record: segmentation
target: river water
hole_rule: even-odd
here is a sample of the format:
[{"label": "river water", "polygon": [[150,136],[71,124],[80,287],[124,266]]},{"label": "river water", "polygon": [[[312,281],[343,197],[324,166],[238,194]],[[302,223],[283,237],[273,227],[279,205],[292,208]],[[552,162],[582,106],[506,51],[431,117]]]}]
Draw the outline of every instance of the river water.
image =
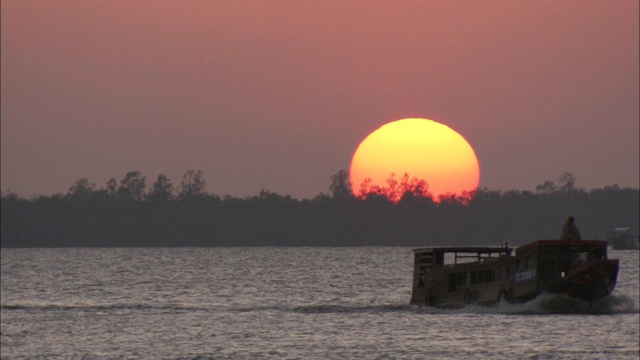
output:
[{"label": "river water", "polygon": [[1,249],[1,359],[29,358],[230,359],[430,359],[638,359],[640,355],[639,273],[639,251],[610,251],[609,257],[622,260],[618,283],[613,295],[596,304],[586,313],[582,305],[554,295],[545,295],[529,303],[516,305],[500,304],[492,309],[472,306],[459,310],[440,310],[409,305],[411,291],[413,254],[409,247],[306,248],[265,247],[261,248],[133,248]]}]

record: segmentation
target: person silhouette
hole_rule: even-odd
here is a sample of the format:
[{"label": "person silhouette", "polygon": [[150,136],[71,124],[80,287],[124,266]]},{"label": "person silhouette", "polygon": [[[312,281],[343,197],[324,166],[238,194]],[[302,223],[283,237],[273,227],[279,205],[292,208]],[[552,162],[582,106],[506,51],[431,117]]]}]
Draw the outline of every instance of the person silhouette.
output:
[{"label": "person silhouette", "polygon": [[581,240],[581,236],[580,232],[578,228],[575,224],[575,221],[574,217],[570,216],[567,220],[567,221],[562,227],[561,239],[564,240]]}]

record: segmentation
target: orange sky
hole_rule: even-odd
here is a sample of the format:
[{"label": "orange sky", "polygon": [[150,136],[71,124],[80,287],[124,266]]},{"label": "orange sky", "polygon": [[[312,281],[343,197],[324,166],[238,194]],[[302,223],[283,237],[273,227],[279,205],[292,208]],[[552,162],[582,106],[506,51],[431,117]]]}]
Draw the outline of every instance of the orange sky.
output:
[{"label": "orange sky", "polygon": [[347,167],[360,140],[386,122],[408,117],[424,117],[446,124],[462,134],[474,148],[482,169],[481,188],[530,190],[547,180],[555,180],[565,171],[574,172],[578,186],[589,188],[613,185],[639,187],[638,1],[364,1],[52,1],[1,1],[1,187],[23,195],[65,193],[74,181],[84,176],[102,188],[111,177],[121,180],[128,170],[141,170],[149,186],[158,174],[166,173],[176,186],[187,169],[202,169],[210,193],[253,196],[263,188],[304,199],[328,191],[330,176]]}]

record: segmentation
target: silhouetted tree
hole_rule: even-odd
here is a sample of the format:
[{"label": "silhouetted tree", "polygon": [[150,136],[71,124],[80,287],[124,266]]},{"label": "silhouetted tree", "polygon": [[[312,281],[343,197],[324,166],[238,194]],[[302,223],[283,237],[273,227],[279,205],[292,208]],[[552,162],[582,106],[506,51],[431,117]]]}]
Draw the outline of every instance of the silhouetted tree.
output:
[{"label": "silhouetted tree", "polygon": [[125,177],[121,182],[116,194],[118,198],[129,200],[133,200],[138,201],[143,200],[144,196],[144,191],[146,187],[145,181],[145,177],[141,175],[141,173],[137,171],[132,171],[127,173]]},{"label": "silhouetted tree", "polygon": [[106,191],[108,196],[112,198],[114,198],[116,195],[118,187],[118,184],[114,177],[108,180],[106,187]]},{"label": "silhouetted tree", "polygon": [[336,174],[331,177],[331,184],[329,187],[330,193],[333,198],[342,200],[347,199],[353,197],[350,180],[350,176],[348,170],[342,169]]},{"label": "silhouetted tree", "polygon": [[203,178],[202,172],[200,170],[196,171],[192,170],[188,170],[183,176],[179,189],[179,198],[186,198],[199,197],[207,194],[205,192],[206,181]]},{"label": "silhouetted tree", "polygon": [[366,178],[360,185],[358,196],[361,200],[367,198],[369,194],[384,195],[393,202],[397,203],[407,194],[420,197],[432,197],[428,190],[428,185],[425,180],[414,177],[410,177],[408,173],[404,173],[400,180],[396,180],[396,173],[391,173],[386,181],[386,186],[374,185],[373,186],[371,178]]},{"label": "silhouetted tree", "polygon": [[152,186],[148,195],[148,199],[152,201],[159,201],[159,202],[172,200],[173,196],[173,187],[169,178],[164,174],[160,174],[155,181]]},{"label": "silhouetted tree", "polygon": [[554,182],[546,180],[543,184],[536,186],[536,191],[539,193],[545,194],[549,194],[554,192],[557,190],[555,185]]},{"label": "silhouetted tree", "polygon": [[562,175],[561,175],[558,181],[559,185],[559,189],[558,190],[565,193],[570,192],[577,190],[575,187],[575,180],[576,182],[575,176],[572,174],[574,173],[566,172]]},{"label": "silhouetted tree", "polygon": [[555,192],[570,193],[568,192],[579,191],[583,190],[575,187],[575,183],[576,179],[572,172],[564,172],[558,179],[557,186],[554,182],[547,180],[543,184],[536,186],[536,192],[543,194],[551,194]]},{"label": "silhouetted tree", "polygon": [[428,185],[426,181],[415,177],[409,178],[409,174],[405,173],[401,179],[399,192],[400,197],[404,197],[406,195],[410,195],[414,197],[432,197],[428,190]]},{"label": "silhouetted tree", "polygon": [[81,178],[72,185],[69,190],[69,195],[73,197],[80,198],[85,198],[91,195],[95,190],[96,185],[91,183],[85,178]]}]

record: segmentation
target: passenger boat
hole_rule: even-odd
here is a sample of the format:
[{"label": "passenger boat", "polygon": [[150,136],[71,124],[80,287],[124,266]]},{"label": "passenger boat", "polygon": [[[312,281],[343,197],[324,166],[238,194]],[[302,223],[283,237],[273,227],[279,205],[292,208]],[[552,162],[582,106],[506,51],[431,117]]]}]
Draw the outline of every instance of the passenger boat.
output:
[{"label": "passenger boat", "polygon": [[512,302],[525,302],[531,300],[544,293],[565,294],[573,298],[591,302],[601,299],[611,293],[615,288],[619,266],[618,259],[607,259],[607,241],[591,240],[540,240],[514,249],[505,244],[501,247],[431,247],[414,249],[414,271],[411,304],[447,308],[459,308],[469,304],[476,304],[490,306],[502,301]]},{"label": "passenger boat", "polygon": [[612,246],[614,250],[631,250],[640,249],[640,241],[638,237],[633,237],[629,228],[616,228],[607,234],[607,239],[608,243]]}]

